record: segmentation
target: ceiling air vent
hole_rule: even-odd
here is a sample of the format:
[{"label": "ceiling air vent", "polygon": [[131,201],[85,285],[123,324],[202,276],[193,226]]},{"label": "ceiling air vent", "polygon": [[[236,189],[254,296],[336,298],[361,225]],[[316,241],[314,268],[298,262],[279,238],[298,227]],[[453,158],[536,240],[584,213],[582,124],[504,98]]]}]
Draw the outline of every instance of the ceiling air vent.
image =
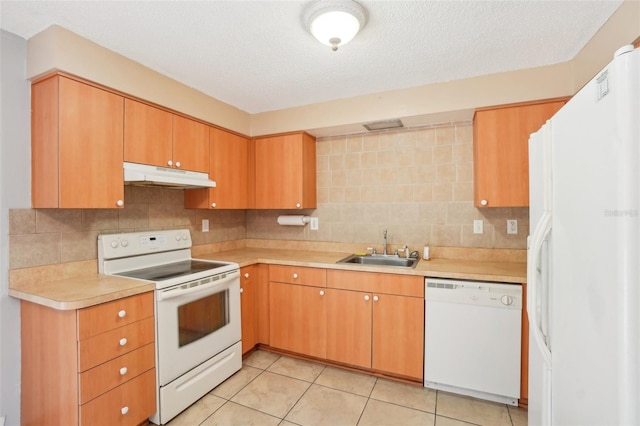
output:
[{"label": "ceiling air vent", "polygon": [[400,128],[404,127],[404,126],[400,119],[396,119],[392,120],[387,120],[379,121],[363,124],[364,127],[369,131],[388,130],[386,129]]}]

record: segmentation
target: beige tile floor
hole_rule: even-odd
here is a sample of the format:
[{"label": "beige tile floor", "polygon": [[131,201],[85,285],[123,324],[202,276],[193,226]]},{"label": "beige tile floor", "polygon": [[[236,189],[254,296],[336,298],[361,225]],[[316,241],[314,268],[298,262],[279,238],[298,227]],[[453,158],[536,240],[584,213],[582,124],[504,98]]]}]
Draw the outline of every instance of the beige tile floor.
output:
[{"label": "beige tile floor", "polygon": [[463,426],[468,424],[495,426],[527,426],[527,411],[518,408],[400,383],[262,351],[256,351],[244,360],[242,369],[191,406],[170,422],[171,426],[256,425],[280,425],[287,426],[328,425],[332,426],[353,425],[382,425]]}]

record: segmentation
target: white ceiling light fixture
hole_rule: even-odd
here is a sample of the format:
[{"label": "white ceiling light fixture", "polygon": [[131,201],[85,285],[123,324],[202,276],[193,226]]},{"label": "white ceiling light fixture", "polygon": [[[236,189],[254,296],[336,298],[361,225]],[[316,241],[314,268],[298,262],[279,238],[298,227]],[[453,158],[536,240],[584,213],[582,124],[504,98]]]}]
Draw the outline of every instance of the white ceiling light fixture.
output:
[{"label": "white ceiling light fixture", "polygon": [[324,44],[330,46],[333,51],[352,40],[359,31],[364,27],[366,20],[365,9],[359,4],[352,0],[317,0],[310,4],[307,8],[304,15],[304,19],[306,26],[314,37]]}]

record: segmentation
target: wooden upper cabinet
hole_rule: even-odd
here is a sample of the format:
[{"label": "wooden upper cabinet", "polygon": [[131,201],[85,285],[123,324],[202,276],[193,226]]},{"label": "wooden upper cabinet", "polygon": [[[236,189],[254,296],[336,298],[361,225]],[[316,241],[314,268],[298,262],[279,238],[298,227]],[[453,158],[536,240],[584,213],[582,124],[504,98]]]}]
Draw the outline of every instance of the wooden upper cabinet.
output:
[{"label": "wooden upper cabinet", "polygon": [[122,162],[123,156],[123,119],[124,97],[58,74],[32,84],[32,204],[34,208],[112,208],[124,206],[124,188]]},{"label": "wooden upper cabinet", "polygon": [[250,208],[248,193],[249,189],[249,158],[250,142],[247,138],[216,128],[209,128],[209,177],[216,182],[216,187],[208,189],[185,190],[185,208],[191,208],[244,209]]},{"label": "wooden upper cabinet", "polygon": [[258,138],[254,140],[255,158],[255,208],[262,209],[301,209],[317,207],[316,194],[316,161],[315,138],[307,133],[301,132],[300,133],[288,134]]},{"label": "wooden upper cabinet", "polygon": [[181,116],[173,115],[173,155],[174,167],[182,169],[209,173],[209,156],[210,152],[209,143],[209,126],[199,122]]},{"label": "wooden upper cabinet", "polygon": [[124,140],[124,160],[123,161],[209,173],[209,126],[204,124],[131,99],[125,99]]},{"label": "wooden upper cabinet", "polygon": [[168,112],[131,99],[125,99],[124,134],[124,160],[129,162],[168,167],[168,161],[173,158],[172,125],[172,114]]},{"label": "wooden upper cabinet", "polygon": [[476,207],[525,207],[529,205],[528,160],[528,143],[530,134],[535,132],[565,104],[568,98],[543,101],[479,109],[475,113],[473,124],[474,140],[473,144],[474,156],[474,203]]}]

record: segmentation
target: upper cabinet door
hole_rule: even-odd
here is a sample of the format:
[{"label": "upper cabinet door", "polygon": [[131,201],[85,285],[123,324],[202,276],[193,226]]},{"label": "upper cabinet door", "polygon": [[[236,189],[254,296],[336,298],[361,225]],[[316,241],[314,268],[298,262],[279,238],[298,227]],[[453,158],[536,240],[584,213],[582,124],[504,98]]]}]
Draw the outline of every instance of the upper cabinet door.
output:
[{"label": "upper cabinet door", "polygon": [[250,207],[248,203],[249,181],[249,153],[250,143],[248,139],[217,128],[210,128],[210,150],[209,177],[217,183],[215,188],[191,189],[185,191],[185,207],[203,209],[246,209]]},{"label": "upper cabinet door", "polygon": [[193,120],[179,116],[173,114],[173,167],[181,169],[209,173],[209,126]]},{"label": "upper cabinet door", "polygon": [[54,76],[32,85],[32,203],[34,208],[114,208],[123,206],[124,189],[122,164],[123,152],[123,120],[124,98],[109,92],[62,76]]},{"label": "upper cabinet door", "polygon": [[526,207],[529,203],[528,168],[528,142],[530,134],[536,131],[564,105],[567,99],[556,100],[480,109],[476,111],[473,122],[474,138],[474,203],[476,207]]},{"label": "upper cabinet door", "polygon": [[255,139],[255,208],[262,209],[295,209],[316,208],[316,162],[315,137],[305,133],[297,133]]},{"label": "upper cabinet door", "polygon": [[216,128],[210,128],[210,178],[216,181],[216,187],[210,189],[211,197],[212,207],[231,209],[248,209],[248,157],[249,143],[248,139]]},{"label": "upper cabinet door", "polygon": [[125,99],[124,132],[124,161],[166,167],[170,167],[170,163],[173,159],[172,138],[172,113],[129,99]]},{"label": "upper cabinet door", "polygon": [[209,127],[201,123],[131,99],[125,99],[124,157],[123,161],[209,173]]}]

